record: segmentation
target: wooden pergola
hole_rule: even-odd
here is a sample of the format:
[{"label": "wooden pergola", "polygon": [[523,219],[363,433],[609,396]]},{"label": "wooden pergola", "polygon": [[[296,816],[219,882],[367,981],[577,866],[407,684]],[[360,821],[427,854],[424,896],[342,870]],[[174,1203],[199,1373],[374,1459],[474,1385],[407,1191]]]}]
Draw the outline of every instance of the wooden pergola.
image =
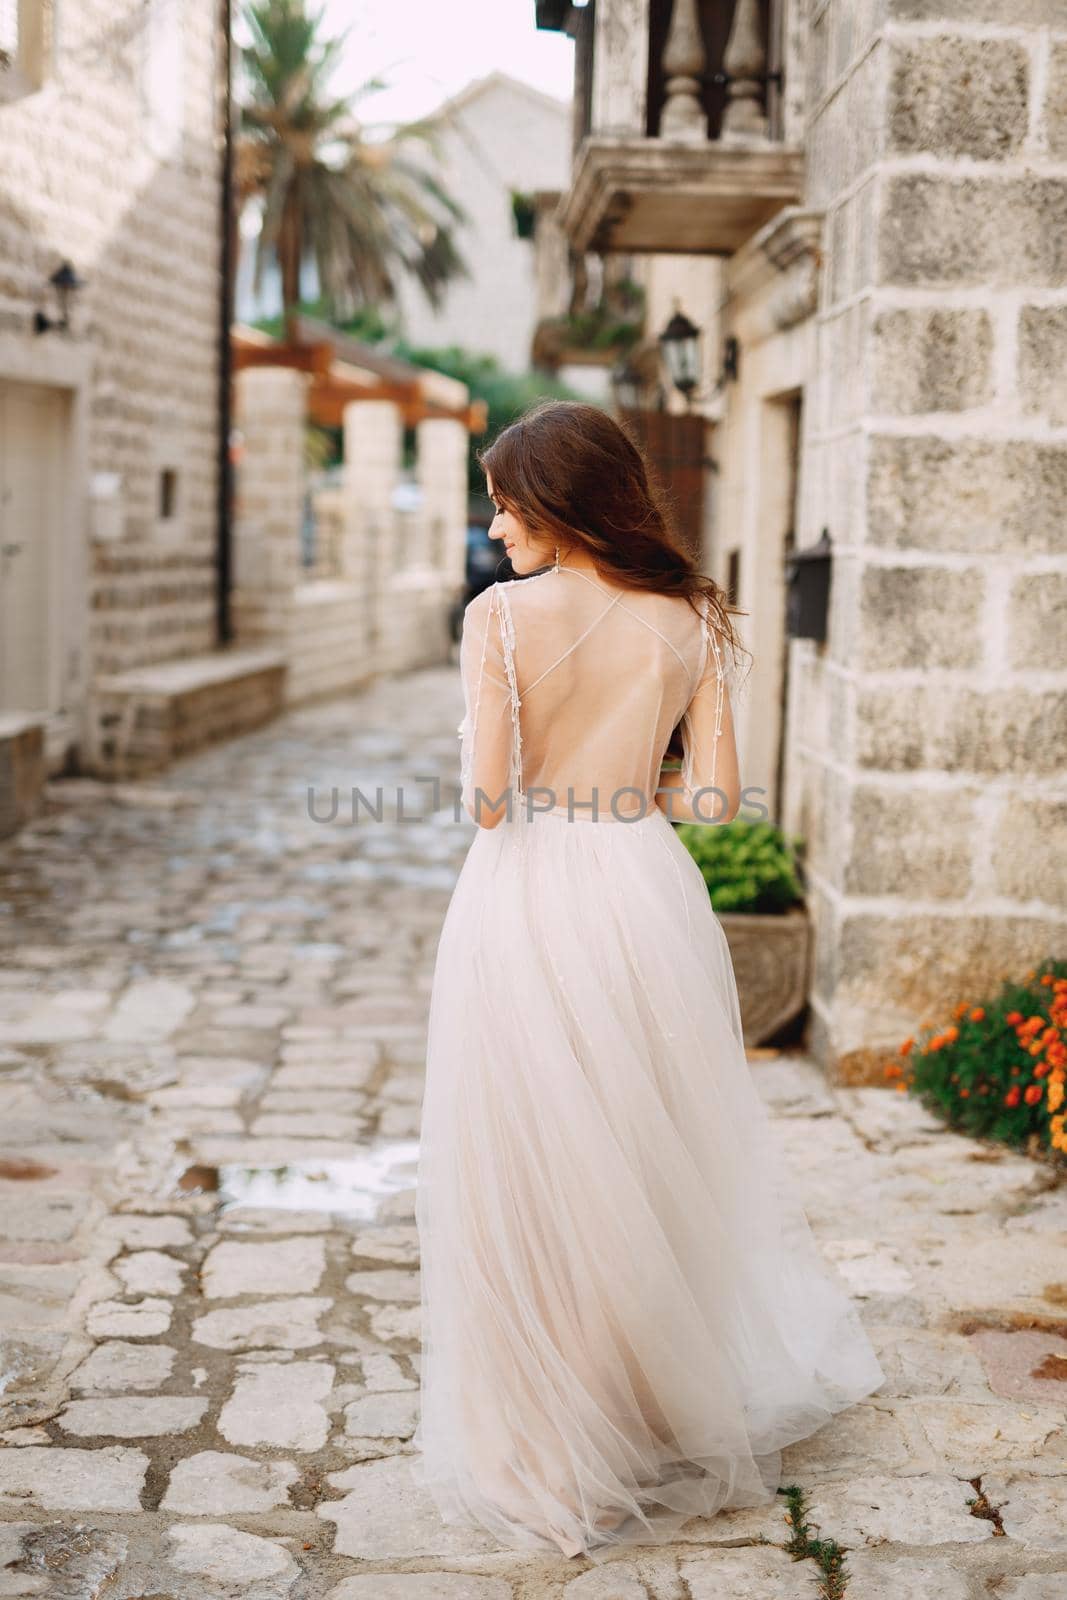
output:
[{"label": "wooden pergola", "polygon": [[233,372],[256,366],[285,367],[308,373],[308,420],[324,427],[340,427],[345,407],[353,401],[386,400],[396,404],[406,428],[428,418],[450,418],[461,422],[469,433],[481,434],[488,426],[485,401],[471,400],[465,385],[435,371],[400,360],[311,319],[298,318],[291,329],[294,337],[283,341],[244,325],[235,325],[231,332]]}]

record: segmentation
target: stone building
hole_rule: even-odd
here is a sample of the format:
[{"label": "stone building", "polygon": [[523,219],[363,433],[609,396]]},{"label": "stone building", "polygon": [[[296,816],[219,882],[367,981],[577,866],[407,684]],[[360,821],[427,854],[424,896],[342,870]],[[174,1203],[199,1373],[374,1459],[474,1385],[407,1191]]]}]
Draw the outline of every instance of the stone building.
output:
[{"label": "stone building", "polygon": [[[70,769],[110,777],[153,770],[196,745],[253,727],[286,705],[448,653],[448,613],[463,579],[468,398],[465,387],[413,369],[387,374],[341,366],[336,392],[369,405],[365,418],[344,417],[351,445],[341,506],[321,510],[348,529],[331,543],[335,559],[308,572],[299,553],[308,486],[303,447],[308,372],[250,373],[229,385],[230,331],[225,310],[222,211],[228,77],[226,7],[202,0],[20,0],[0,6],[0,836],[33,811],[46,774]],[[404,425],[418,432],[418,480],[436,544],[397,551],[392,503],[357,536],[358,508],[395,487]],[[236,413],[251,434],[237,515],[219,486],[232,453],[231,421]]]},{"label": "stone building", "polygon": [[[693,398],[715,467],[704,532],[705,568],[734,591],[755,665],[740,728],[745,779],[766,789],[772,817],[803,838],[816,947],[810,987],[813,1047],[824,1063],[860,1077],[919,1022],[1062,949],[1067,932],[1067,534],[1067,12],[1055,0],[594,0],[537,0],[538,23],[576,37],[575,166],[556,218],[575,248],[687,257],[687,294],[694,269],[704,271],[703,380]],[[830,608],[825,630],[788,631],[788,556],[814,548],[827,530]]]},{"label": "stone building", "polygon": [[[43,729],[45,761],[53,770],[91,747],[91,710],[95,683],[149,664],[211,650],[216,644],[220,306],[220,140],[224,52],[213,0],[22,0],[1,10],[0,58],[0,458],[3,549],[0,582],[0,714]],[[53,275],[66,263],[83,286],[68,293],[69,327],[63,328]]]},{"label": "stone building", "polygon": [[403,335],[416,348],[455,344],[476,353],[494,355],[506,372],[526,370],[535,317],[534,257],[529,241],[517,233],[511,193],[530,195],[539,190],[560,190],[568,175],[571,118],[570,106],[500,71],[473,81],[426,118],[433,131],[441,182],[465,211],[467,220],[456,228],[456,242],[470,273],[446,285],[440,309],[434,310],[415,281],[398,286]]}]

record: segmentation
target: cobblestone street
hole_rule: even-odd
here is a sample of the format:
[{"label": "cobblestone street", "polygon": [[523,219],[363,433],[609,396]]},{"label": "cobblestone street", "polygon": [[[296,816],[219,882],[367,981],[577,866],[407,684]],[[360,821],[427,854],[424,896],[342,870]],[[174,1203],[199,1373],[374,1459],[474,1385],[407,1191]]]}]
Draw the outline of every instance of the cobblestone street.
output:
[{"label": "cobblestone street", "polygon": [[[0,1019],[0,1433],[0,1596],[190,1600],[819,1600],[821,1569],[787,1554],[786,1502],[688,1524],[679,1543],[596,1564],[523,1554],[443,1526],[408,1474],[418,1385],[418,1284],[413,1192],[425,1022],[438,928],[473,826],[452,816],[461,692],[454,668],[380,680],[360,697],[307,709],[139,785],[53,784],[47,813],[0,849],[3,961]],[[848,1549],[848,1600],[1060,1600],[1067,1591],[1067,1261],[1067,1191],[1039,1164],[949,1133],[902,1094],[832,1086],[801,1056],[752,1062],[821,1246],[858,1299],[889,1379],[880,1392],[786,1454],[783,1481],[806,1491],[810,1523]],[[384,786],[386,818],[402,781],[411,813],[430,798],[430,776],[445,784],[443,809],[415,820],[351,824],[350,789]],[[333,824],[308,816],[309,786],[325,815],[332,785],[343,797]]]}]

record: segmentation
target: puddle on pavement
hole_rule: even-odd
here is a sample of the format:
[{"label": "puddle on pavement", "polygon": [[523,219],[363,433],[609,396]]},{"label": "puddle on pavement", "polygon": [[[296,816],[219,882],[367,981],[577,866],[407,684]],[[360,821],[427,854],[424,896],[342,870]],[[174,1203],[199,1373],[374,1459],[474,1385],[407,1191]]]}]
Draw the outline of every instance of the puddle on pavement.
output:
[{"label": "puddle on pavement", "polygon": [[295,1211],[334,1213],[366,1221],[374,1220],[384,1199],[415,1187],[419,1144],[413,1139],[372,1146],[347,1159],[298,1161],[272,1166],[223,1165],[216,1168],[189,1168],[179,1181],[179,1188],[218,1192],[223,1213],[237,1206]]}]

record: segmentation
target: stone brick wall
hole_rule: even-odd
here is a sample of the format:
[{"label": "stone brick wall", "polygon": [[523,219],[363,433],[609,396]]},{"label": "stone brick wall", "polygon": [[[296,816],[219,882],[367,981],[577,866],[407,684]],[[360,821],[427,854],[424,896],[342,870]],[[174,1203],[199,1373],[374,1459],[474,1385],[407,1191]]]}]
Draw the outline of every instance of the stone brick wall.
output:
[{"label": "stone brick wall", "polygon": [[1067,933],[1067,795],[1063,783],[1067,712],[1067,364],[1067,11],[1055,0],[817,0],[810,13],[807,143],[811,202],[826,211],[815,377],[805,414],[802,544],[828,524],[835,546],[831,630],[826,647],[795,643],[786,824],[808,835],[817,942],[814,1005],[818,1053],[859,1074],[928,1013],[973,996],[1063,946]]},{"label": "stone brick wall", "polygon": [[285,701],[296,704],[345,692],[380,674],[444,662],[450,653],[449,614],[464,579],[467,500],[466,473],[467,437],[463,422],[445,417],[424,419],[416,425],[417,475],[423,498],[419,511],[400,511],[393,502],[402,460],[403,420],[399,407],[389,399],[352,402],[344,409],[344,482],[316,496],[322,518],[330,520],[334,570],[329,577],[306,576],[300,565],[300,530],[307,479],[304,456],[306,377],[286,368],[257,367],[240,372],[236,384],[236,415],[243,441],[238,477],[234,611],[239,645],[275,647],[287,664]]},{"label": "stone brick wall", "polygon": [[[120,474],[119,504],[110,524],[117,537],[92,543],[88,566],[89,649],[94,673],[111,672],[209,649],[214,644],[219,158],[217,5],[211,0],[63,0],[53,68],[41,90],[0,106],[0,336],[34,351],[33,314],[47,303],[47,278],[67,258],[88,284],[77,299],[70,341],[91,349],[87,472]],[[171,110],[152,112],[147,29],[163,20],[167,83],[181,85],[180,134],[170,140]],[[160,517],[160,474],[176,473],[173,516]],[[89,481],[74,486],[89,543]],[[178,31],[166,34],[168,7]]]}]

